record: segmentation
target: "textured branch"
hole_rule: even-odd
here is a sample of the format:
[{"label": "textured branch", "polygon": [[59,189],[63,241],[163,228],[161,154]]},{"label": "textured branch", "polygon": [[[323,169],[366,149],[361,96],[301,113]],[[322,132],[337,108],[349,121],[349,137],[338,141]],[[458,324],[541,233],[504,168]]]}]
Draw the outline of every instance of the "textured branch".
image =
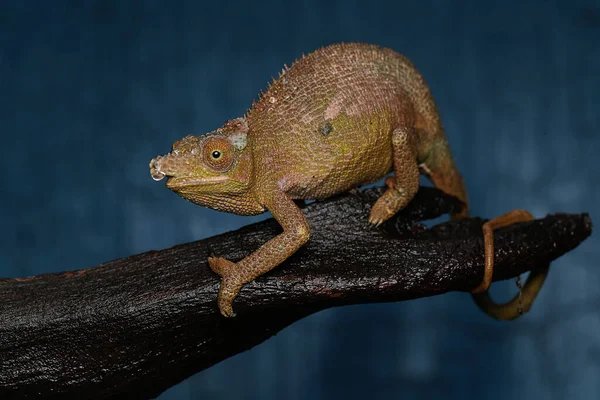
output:
[{"label": "textured branch", "polygon": [[[298,319],[325,308],[348,304],[405,300],[472,288],[481,280],[483,273],[482,220],[476,218],[440,224],[430,229],[414,222],[447,213],[458,205],[455,200],[433,189],[423,187],[411,205],[381,229],[373,229],[365,223],[369,207],[380,192],[371,190],[311,204],[304,209],[312,226],[311,241],[284,264],[244,288],[234,304],[238,317],[226,320],[217,312],[216,299],[219,281],[207,266],[206,258],[211,253],[238,261],[281,230],[275,221],[269,220],[218,236],[160,251],[153,251],[110,262],[90,269],[18,279],[0,279],[0,398],[45,397],[109,398],[127,393],[129,398],[150,398],[197,372],[260,343]],[[496,236],[496,280],[509,278],[556,258],[575,247],[591,233],[591,222],[588,215],[553,215],[500,231]]]}]

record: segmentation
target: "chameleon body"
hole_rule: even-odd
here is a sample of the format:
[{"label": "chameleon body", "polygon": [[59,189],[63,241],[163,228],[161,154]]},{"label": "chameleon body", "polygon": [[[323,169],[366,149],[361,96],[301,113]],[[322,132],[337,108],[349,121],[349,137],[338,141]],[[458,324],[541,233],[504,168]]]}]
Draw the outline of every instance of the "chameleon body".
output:
[{"label": "chameleon body", "polygon": [[244,215],[255,215],[269,210],[283,228],[283,232],[237,263],[218,257],[209,257],[209,266],[222,277],[218,305],[223,316],[233,316],[232,303],[244,284],[279,265],[310,239],[310,226],[294,199],[322,199],[380,179],[393,171],[386,181],[387,189],[374,205],[368,217],[372,224],[381,224],[409,203],[418,190],[420,173],[426,174],[436,187],[462,201],[465,207],[454,218],[468,216],[468,201],[465,186],[453,159],[434,100],[422,76],[408,59],[395,51],[373,45],[349,43],[323,47],[294,62],[290,68],[286,67],[243,117],[227,121],[221,128],[201,136],[188,136],[174,143],[170,153],[150,161],[151,174],[156,181],[168,176],[166,186],[189,201],[218,210]]}]

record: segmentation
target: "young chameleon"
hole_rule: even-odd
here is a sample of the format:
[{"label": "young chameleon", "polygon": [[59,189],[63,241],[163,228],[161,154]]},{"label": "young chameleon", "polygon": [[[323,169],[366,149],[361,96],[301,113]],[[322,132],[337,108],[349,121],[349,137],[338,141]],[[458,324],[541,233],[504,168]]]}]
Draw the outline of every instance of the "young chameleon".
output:
[{"label": "young chameleon", "polygon": [[[290,68],[286,67],[243,117],[227,121],[222,127],[202,136],[188,136],[174,143],[169,154],[155,158],[150,163],[151,175],[156,181],[168,176],[166,186],[185,199],[200,205],[222,211],[244,215],[255,215],[269,210],[284,230],[237,264],[217,256],[207,259],[211,269],[222,277],[218,301],[219,309],[224,316],[233,317],[232,303],[243,286],[283,262],[309,240],[310,226],[294,199],[322,199],[380,179],[393,171],[386,181],[387,189],[374,205],[368,217],[370,223],[380,225],[409,203],[419,188],[419,173],[426,174],[436,187],[462,201],[465,208],[452,217],[459,218],[468,216],[468,199],[463,181],[453,159],[434,100],[422,76],[407,58],[389,49],[367,44],[350,43],[331,45],[317,50],[294,62]],[[473,291],[476,302],[487,314],[499,319],[513,319],[527,310],[540,289],[548,270],[544,269],[531,274],[520,297],[501,305],[492,302],[487,293],[493,274],[493,229],[531,219],[531,214],[521,210],[516,210],[484,224],[485,274],[482,283]]]}]

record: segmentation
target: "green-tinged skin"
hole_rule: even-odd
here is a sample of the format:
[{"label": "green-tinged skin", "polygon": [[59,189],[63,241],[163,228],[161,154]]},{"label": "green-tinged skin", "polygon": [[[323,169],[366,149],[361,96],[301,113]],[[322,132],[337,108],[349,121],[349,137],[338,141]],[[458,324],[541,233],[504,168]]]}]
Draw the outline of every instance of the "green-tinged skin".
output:
[{"label": "green-tinged skin", "polygon": [[[380,179],[393,171],[394,175],[385,180],[388,188],[370,212],[369,221],[378,226],[409,203],[418,190],[420,173],[427,175],[436,187],[460,199],[465,206],[457,218],[468,216],[468,200],[462,178],[454,163],[433,97],[419,72],[405,57],[391,50],[372,45],[349,43],[324,47],[302,58],[284,70],[252,106],[244,117],[228,121],[223,127],[202,136],[188,136],[175,143],[170,153],[152,160],[149,167],[156,181],[168,176],[167,187],[189,201],[218,210],[244,215],[255,215],[269,210],[283,228],[283,232],[237,263],[215,257],[209,258],[209,266],[223,278],[218,301],[220,312],[225,316],[233,316],[232,303],[244,284],[279,265],[310,239],[310,226],[294,199],[322,199]],[[496,317],[505,315],[483,310]]]}]

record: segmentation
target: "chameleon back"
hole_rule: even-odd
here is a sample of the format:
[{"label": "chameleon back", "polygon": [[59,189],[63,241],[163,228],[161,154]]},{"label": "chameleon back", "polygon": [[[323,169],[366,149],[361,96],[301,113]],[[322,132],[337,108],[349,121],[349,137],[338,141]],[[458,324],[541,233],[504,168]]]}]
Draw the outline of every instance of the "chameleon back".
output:
[{"label": "chameleon back", "polygon": [[255,160],[255,176],[265,185],[276,183],[285,192],[293,198],[324,198],[380,179],[392,170],[391,136],[393,129],[403,124],[420,128],[414,132],[421,136],[415,141],[427,145],[435,137],[444,136],[435,104],[427,86],[416,69],[405,57],[391,50],[372,45],[354,44],[333,45],[320,49],[298,60],[288,69],[284,69],[279,77],[253,105],[247,114],[249,137]]}]

